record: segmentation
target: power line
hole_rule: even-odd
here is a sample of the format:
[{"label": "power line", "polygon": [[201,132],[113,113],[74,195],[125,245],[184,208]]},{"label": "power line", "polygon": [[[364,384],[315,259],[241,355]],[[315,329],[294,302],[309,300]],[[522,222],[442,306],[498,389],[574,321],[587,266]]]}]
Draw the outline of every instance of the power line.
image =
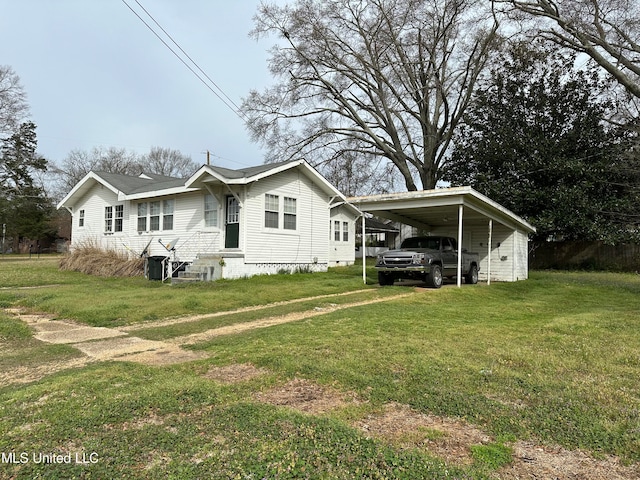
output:
[{"label": "power line", "polygon": [[240,107],[224,92],[220,86],[215,83],[210,77],[189,55],[173,38],[156,20],[145,8],[138,0],[134,0],[140,7],[153,21],[162,31],[173,43],[196,67],[209,81],[213,85],[217,88],[228,101],[235,107],[236,111],[242,113]]},{"label": "power line", "polygon": [[196,76],[205,87],[211,91],[226,106],[243,121],[247,121],[248,119],[238,106],[204,71],[186,52],[141,4],[138,0],[134,0],[138,5],[146,14],[187,58],[222,95],[215,91],[209,83],[189,65],[181,55],[173,49],[151,25],[146,21],[128,4],[126,0],[121,0],[155,36]]}]

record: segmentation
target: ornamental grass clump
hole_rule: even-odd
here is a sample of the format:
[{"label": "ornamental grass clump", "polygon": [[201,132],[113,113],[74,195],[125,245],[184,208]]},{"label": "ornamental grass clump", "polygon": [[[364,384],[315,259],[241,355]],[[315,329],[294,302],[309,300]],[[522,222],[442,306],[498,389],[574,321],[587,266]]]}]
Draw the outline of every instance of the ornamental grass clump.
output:
[{"label": "ornamental grass clump", "polygon": [[142,276],[144,273],[144,259],[139,257],[133,256],[125,252],[102,248],[92,243],[86,243],[75,247],[67,254],[63,256],[60,262],[60,269],[75,271],[91,275],[103,277],[129,277]]}]

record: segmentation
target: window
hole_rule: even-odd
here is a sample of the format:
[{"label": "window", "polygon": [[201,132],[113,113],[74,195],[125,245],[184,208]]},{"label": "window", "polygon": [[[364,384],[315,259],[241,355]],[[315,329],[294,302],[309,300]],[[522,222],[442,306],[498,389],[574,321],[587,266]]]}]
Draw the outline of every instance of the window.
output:
[{"label": "window", "polygon": [[[116,205],[115,207],[111,206],[105,206],[105,233],[122,232],[123,230],[124,205]],[[84,213],[82,210],[82,216],[81,221],[84,226]],[[115,211],[115,223],[114,220],[114,209]]]},{"label": "window", "polygon": [[137,207],[138,211],[137,212],[138,216],[137,225],[137,230],[140,232],[147,230],[147,203],[145,202],[143,203],[138,203]]},{"label": "window", "polygon": [[172,199],[168,200],[163,200],[163,230],[173,230],[173,221],[174,205],[175,201]]},{"label": "window", "polygon": [[290,230],[296,230],[297,226],[296,199],[287,197],[284,197],[284,213],[283,228]]},{"label": "window", "polygon": [[209,194],[205,194],[204,199],[204,213],[205,227],[218,227],[218,205],[213,195]]},{"label": "window", "polygon": [[162,201],[142,202],[137,204],[137,231],[142,232],[164,230],[172,230],[174,226],[174,221],[175,199],[168,199]]},{"label": "window", "polygon": [[155,201],[153,202],[149,202],[150,220],[149,224],[151,231],[155,231],[160,230],[160,217],[161,201]]},{"label": "window", "polygon": [[349,223],[347,222],[343,222],[343,240],[344,242],[348,242],[349,240]]},{"label": "window", "polygon": [[113,207],[111,206],[106,206],[105,209],[105,232],[112,232],[113,220]]},{"label": "window", "polygon": [[114,231],[117,232],[122,232],[123,230],[124,207],[123,205],[122,205],[116,205],[115,208],[115,216]]},{"label": "window", "polygon": [[341,236],[340,235],[340,221],[334,221],[334,240],[336,241],[340,241]]},{"label": "window", "polygon": [[84,227],[85,217],[85,211],[84,209],[79,211],[79,215],[78,226],[80,227]]},{"label": "window", "polygon": [[265,228],[278,228],[279,206],[279,198],[277,195],[265,194]]}]

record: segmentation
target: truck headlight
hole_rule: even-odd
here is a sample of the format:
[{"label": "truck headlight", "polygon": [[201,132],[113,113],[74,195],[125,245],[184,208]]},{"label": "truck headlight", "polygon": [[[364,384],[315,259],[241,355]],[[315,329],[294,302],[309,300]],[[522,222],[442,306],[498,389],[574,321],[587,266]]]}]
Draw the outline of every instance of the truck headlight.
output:
[{"label": "truck headlight", "polygon": [[425,254],[423,253],[418,253],[413,255],[413,259],[412,259],[414,264],[425,264]]}]

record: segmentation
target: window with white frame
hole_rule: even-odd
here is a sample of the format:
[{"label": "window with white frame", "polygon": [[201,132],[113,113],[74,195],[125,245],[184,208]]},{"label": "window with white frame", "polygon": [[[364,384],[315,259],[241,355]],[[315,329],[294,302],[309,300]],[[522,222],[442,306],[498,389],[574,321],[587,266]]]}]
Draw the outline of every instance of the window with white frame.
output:
[{"label": "window with white frame", "polygon": [[175,202],[173,199],[163,200],[163,224],[162,226],[163,230],[173,230],[174,206]]},{"label": "window with white frame", "polygon": [[336,221],[338,220],[334,221],[334,240],[336,241],[340,241],[341,236],[340,233],[340,221]]},{"label": "window with white frame", "polygon": [[115,210],[114,232],[122,232],[123,230],[124,209],[124,205],[116,205],[114,210]]},{"label": "window with white frame", "polygon": [[146,202],[142,202],[137,204],[137,216],[138,214],[137,223],[137,228],[138,232],[147,231],[147,211],[148,211]]},{"label": "window with white frame", "polygon": [[85,219],[85,210],[83,209],[79,211],[78,224],[79,227],[84,227]]},{"label": "window with white frame", "polygon": [[279,224],[279,196],[270,194],[265,194],[265,222],[264,226],[267,228],[278,228]]},{"label": "window with white frame", "polygon": [[105,209],[105,226],[104,231],[107,232],[112,232],[113,224],[113,207],[111,206],[106,206]]},{"label": "window with white frame", "polygon": [[348,242],[349,240],[349,223],[347,222],[343,222],[342,226],[343,228],[343,232],[342,230],[343,236],[343,238],[342,238],[344,242]]},{"label": "window with white frame", "polygon": [[205,227],[218,227],[218,203],[213,195],[209,194],[204,194],[204,215]]},{"label": "window with white frame", "polygon": [[161,201],[141,202],[137,204],[137,231],[141,232],[165,230],[173,230],[174,226],[174,221],[175,199],[168,199]]},{"label": "window with white frame", "polygon": [[[105,233],[122,232],[123,230],[124,209],[124,205],[116,205],[115,207],[111,206],[105,206],[105,227],[104,229]],[[115,211],[115,217],[113,216]],[[84,224],[84,220],[82,223]]]},{"label": "window with white frame", "polygon": [[296,230],[297,226],[297,203],[295,198],[284,197],[284,207],[283,228],[290,230]]},{"label": "window with white frame", "polygon": [[159,201],[149,202],[149,227],[150,231],[156,231],[160,230],[160,224],[161,202]]}]

